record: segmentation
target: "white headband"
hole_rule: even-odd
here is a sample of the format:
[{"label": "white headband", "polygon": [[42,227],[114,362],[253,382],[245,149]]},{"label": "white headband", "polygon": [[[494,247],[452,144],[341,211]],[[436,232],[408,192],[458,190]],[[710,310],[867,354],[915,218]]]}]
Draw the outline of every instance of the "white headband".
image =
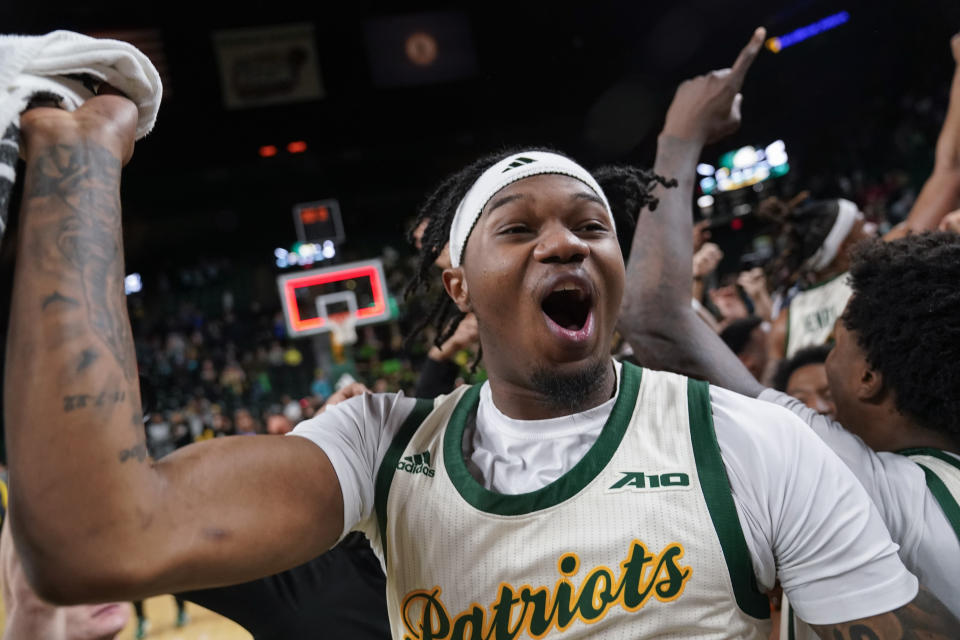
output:
[{"label": "white headband", "polygon": [[591,188],[602,201],[615,231],[613,216],[608,202],[601,188],[592,175],[577,163],[563,156],[548,152],[528,151],[512,155],[500,161],[485,171],[471,187],[458,206],[451,225],[449,242],[451,263],[454,268],[460,266],[467,241],[484,207],[494,195],[509,184],[531,176],[543,174],[557,174],[569,176],[579,180]]},{"label": "white headband", "polygon": [[822,270],[828,266],[836,257],[842,244],[854,226],[855,222],[864,218],[854,202],[844,199],[838,199],[838,211],[836,219],[830,231],[819,248],[805,263],[806,268],[814,272]]}]

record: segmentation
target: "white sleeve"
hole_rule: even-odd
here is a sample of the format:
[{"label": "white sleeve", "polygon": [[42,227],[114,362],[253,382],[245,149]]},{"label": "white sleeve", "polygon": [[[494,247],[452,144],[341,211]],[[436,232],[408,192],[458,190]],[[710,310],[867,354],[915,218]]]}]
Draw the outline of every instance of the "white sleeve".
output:
[{"label": "white sleeve", "polygon": [[832,624],[872,616],[899,608],[913,599],[918,591],[918,581],[904,566],[875,506],[852,473],[799,418],[781,407],[710,386],[716,434],[740,521],[759,584],[767,590],[778,578],[800,618],[812,624]]},{"label": "white sleeve", "polygon": [[799,400],[777,390],[767,389],[757,398],[786,408],[806,423],[809,428],[848,466],[864,487],[877,507],[893,538],[902,544],[907,541],[916,540],[916,531],[921,524],[916,511],[927,493],[925,476],[921,468],[905,456],[889,453],[878,453],[869,448],[860,438],[843,428],[841,424],[811,409]]},{"label": "white sleeve", "polygon": [[960,615],[960,540],[933,495],[927,488],[925,475],[921,467],[905,456],[888,452],[874,452],[858,437],[843,428],[841,424],[817,412],[791,396],[768,388],[758,398],[782,406],[796,415],[839,456],[855,475],[877,507],[892,539],[901,546],[899,554],[908,568],[950,609]]},{"label": "white sleeve", "polygon": [[417,402],[401,394],[377,394],[365,393],[342,402],[311,419],[299,423],[289,435],[304,437],[321,447],[335,470],[343,494],[344,527],[341,537],[347,534],[359,523],[371,515],[374,507],[375,481],[380,464],[394,436]]}]

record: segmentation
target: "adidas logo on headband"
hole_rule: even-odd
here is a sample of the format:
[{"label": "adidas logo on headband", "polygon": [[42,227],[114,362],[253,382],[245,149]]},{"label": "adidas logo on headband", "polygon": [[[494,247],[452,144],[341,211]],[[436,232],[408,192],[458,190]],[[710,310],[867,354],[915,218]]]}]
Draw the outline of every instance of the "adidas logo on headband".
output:
[{"label": "adidas logo on headband", "polygon": [[519,167],[535,162],[535,160],[530,158],[522,157],[517,157],[514,161],[509,164],[501,173],[505,173],[511,169]]}]

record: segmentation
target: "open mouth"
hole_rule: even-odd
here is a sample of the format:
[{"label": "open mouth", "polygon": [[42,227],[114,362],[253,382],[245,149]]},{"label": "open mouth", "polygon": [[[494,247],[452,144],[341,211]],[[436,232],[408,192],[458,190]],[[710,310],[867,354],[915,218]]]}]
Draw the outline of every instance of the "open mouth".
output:
[{"label": "open mouth", "polygon": [[592,326],[592,299],[590,293],[583,287],[575,283],[565,283],[558,286],[545,297],[541,304],[541,308],[553,327],[562,337],[579,340],[585,339],[589,333]]},{"label": "open mouth", "polygon": [[554,323],[567,330],[578,331],[582,329],[586,323],[591,307],[588,295],[583,291],[573,285],[565,285],[564,289],[552,291],[543,301],[541,306],[544,312]]}]

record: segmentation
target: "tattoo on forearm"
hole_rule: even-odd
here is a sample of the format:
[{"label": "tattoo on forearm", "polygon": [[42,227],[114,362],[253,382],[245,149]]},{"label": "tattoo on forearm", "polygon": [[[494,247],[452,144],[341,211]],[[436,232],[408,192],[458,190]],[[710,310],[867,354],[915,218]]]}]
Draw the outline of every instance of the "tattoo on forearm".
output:
[{"label": "tattoo on forearm", "polygon": [[53,293],[45,298],[42,303],[41,309],[44,310],[51,304],[58,302],[62,302],[72,306],[77,306],[80,304],[76,299],[62,295],[58,291],[54,291]]},{"label": "tattoo on forearm", "polygon": [[76,372],[79,373],[89,366],[99,358],[99,353],[92,349],[85,349],[81,355],[81,359],[77,367]]},{"label": "tattoo on forearm", "polygon": [[[61,255],[79,274],[89,323],[94,332],[113,354],[128,380],[135,375],[131,333],[122,295],[123,269],[120,229],[119,175],[121,168],[120,160],[103,147],[90,143],[78,146],[63,144],[56,145],[43,151],[32,165],[32,178],[26,198],[54,197],[66,205],[70,213],[59,221],[55,234],[55,244]],[[43,300],[42,309],[56,301],[77,302],[58,291]]]},{"label": "tattoo on forearm", "polygon": [[124,463],[131,459],[135,459],[142,464],[146,459],[148,455],[147,449],[144,442],[140,442],[128,449],[121,450],[118,455],[120,463]]},{"label": "tattoo on forearm", "polygon": [[920,591],[915,599],[906,605],[888,613],[837,625],[811,625],[820,637],[835,640],[885,640],[889,639],[908,640],[923,638],[929,640],[946,640],[950,638],[956,638],[960,623],[942,603],[928,591],[921,587]]},{"label": "tattoo on forearm", "polygon": [[64,397],[63,402],[63,408],[66,413],[78,409],[90,407],[101,407],[105,405],[122,403],[125,399],[125,391],[102,391],[98,394],[94,395],[87,394],[69,395]]},{"label": "tattoo on forearm", "polygon": [[143,414],[139,411],[133,411],[131,418],[131,425],[138,434],[139,440],[136,444],[128,448],[118,452],[118,459],[121,464],[133,459],[142,464],[149,456],[149,454],[143,434],[143,429],[144,421]]},{"label": "tattoo on forearm", "polygon": [[64,411],[69,412],[81,408],[85,408],[87,405],[87,400],[91,397],[88,395],[71,395],[64,397]]}]

